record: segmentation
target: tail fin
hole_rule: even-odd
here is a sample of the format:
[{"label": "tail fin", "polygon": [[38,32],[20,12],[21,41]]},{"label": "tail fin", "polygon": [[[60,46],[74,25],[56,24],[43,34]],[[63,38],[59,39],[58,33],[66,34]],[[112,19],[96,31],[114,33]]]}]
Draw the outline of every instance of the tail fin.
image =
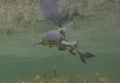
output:
[{"label": "tail fin", "polygon": [[95,55],[89,52],[83,52],[79,50],[78,49],[78,53],[80,57],[80,58],[84,64],[85,62],[86,64],[86,60],[84,59],[95,57]]}]

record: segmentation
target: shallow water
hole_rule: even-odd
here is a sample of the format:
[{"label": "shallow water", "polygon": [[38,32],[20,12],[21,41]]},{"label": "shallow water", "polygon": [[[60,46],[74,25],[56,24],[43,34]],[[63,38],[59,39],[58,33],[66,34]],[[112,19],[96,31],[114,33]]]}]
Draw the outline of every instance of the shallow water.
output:
[{"label": "shallow water", "polygon": [[56,64],[58,75],[61,77],[66,77],[75,76],[79,74],[84,77],[89,78],[87,77],[92,77],[94,76],[96,72],[98,72],[102,75],[107,77],[111,79],[115,79],[119,80],[120,76],[120,37],[119,39],[120,33],[120,19],[119,15],[114,16],[111,14],[105,18],[94,20],[93,18],[89,20],[84,23],[79,27],[79,23],[78,26],[76,26],[80,28],[74,29],[69,29],[67,35],[70,40],[78,40],[79,42],[79,47],[83,50],[91,52],[95,54],[97,56],[94,58],[88,59],[86,64],[82,63],[82,61],[80,61],[79,56],[74,56],[69,53],[70,52],[64,51],[62,52],[57,50],[56,48],[50,48],[42,46],[40,46],[32,47],[32,45],[40,40],[40,38],[41,34],[27,33],[18,33],[3,37],[1,37],[0,44],[0,80],[7,79],[27,79],[32,78],[38,74],[39,75],[43,77],[45,76],[43,75],[47,75],[50,77],[54,77],[54,71],[53,73],[54,63],[54,56],[56,59]]}]

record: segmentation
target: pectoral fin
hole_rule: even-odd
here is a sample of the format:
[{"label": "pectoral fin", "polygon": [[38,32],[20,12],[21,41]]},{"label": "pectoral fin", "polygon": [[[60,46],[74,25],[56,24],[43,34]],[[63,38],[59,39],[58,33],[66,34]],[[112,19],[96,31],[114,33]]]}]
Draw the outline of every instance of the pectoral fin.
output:
[{"label": "pectoral fin", "polygon": [[43,41],[41,41],[39,42],[34,44],[33,46],[40,45],[47,45],[47,43]]}]

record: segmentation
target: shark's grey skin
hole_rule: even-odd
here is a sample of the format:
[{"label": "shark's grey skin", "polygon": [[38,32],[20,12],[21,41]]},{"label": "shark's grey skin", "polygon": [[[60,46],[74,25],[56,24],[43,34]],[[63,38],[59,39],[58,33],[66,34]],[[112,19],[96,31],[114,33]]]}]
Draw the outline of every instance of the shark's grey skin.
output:
[{"label": "shark's grey skin", "polygon": [[67,41],[68,40],[64,37],[66,36],[60,33],[62,31],[49,31],[45,33],[42,37],[41,45],[43,42],[43,45],[49,45],[49,47],[56,46],[60,49],[58,50],[63,50],[67,49],[64,43],[60,43],[63,41]]},{"label": "shark's grey skin", "polygon": [[[42,35],[42,39],[41,37],[42,40],[38,43],[36,44],[48,45],[50,47],[55,46],[59,47],[57,48],[62,51],[63,50],[65,50],[69,48],[69,50],[72,54],[72,52],[74,49],[73,50],[74,46],[74,43],[73,42],[69,42],[65,37],[65,32],[62,30],[58,31],[49,31]],[[61,34],[61,32],[62,32],[62,33]]]},{"label": "shark's grey skin", "polygon": [[56,41],[59,42],[60,41],[65,38],[58,32],[56,31],[49,31],[43,35],[42,38],[43,41],[50,41],[48,42],[52,41]]}]

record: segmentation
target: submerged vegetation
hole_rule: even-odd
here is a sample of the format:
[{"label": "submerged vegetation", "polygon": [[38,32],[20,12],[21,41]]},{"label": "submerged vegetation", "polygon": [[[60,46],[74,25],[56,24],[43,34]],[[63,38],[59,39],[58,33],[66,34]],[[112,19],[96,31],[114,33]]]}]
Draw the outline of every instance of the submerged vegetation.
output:
[{"label": "submerged vegetation", "polygon": [[[45,22],[40,20],[43,20],[42,16],[41,18],[40,7],[39,0],[7,0],[0,0],[0,30],[0,34],[5,34],[9,35],[14,33],[19,32],[31,31],[35,33],[39,33],[45,31],[49,29],[52,29],[53,25],[48,24]],[[81,1],[75,0],[70,0],[71,1],[70,2],[75,4],[71,6],[71,11],[69,13],[73,12],[72,8],[73,9],[75,6],[78,10],[78,13],[82,16],[80,17],[82,18],[78,19],[81,23],[76,25],[81,26],[79,25],[85,21],[79,19],[84,19],[95,16],[96,18],[96,15],[98,19],[98,15],[100,17],[105,17],[103,16],[112,12],[113,13],[120,13],[119,10],[120,5],[120,1],[118,0],[101,0],[103,1],[95,0],[79,0]],[[68,1],[70,1],[68,0],[58,0],[58,3],[64,3]],[[77,19],[76,20],[77,22]]]},{"label": "submerged vegetation", "polygon": [[6,80],[0,81],[0,83],[120,83],[120,81],[118,80],[111,80],[103,76],[102,76],[98,73],[96,73],[94,77],[90,79],[91,78],[84,78],[79,75],[75,77],[65,78],[56,77],[54,78],[48,78],[47,76],[43,78],[42,78],[38,75],[37,74],[34,78],[25,80],[26,79],[22,80],[10,80],[12,81]]},{"label": "submerged vegetation", "polygon": [[[0,23],[0,34],[7,35],[8,35],[20,32],[25,32],[32,31],[36,33],[37,33],[47,30],[51,29],[50,27],[52,26],[46,26],[47,24],[43,21],[39,21],[43,19],[41,18],[39,10],[39,5],[38,1],[34,0],[24,0],[26,1],[20,0],[0,0],[0,20],[1,18]],[[47,28],[44,28],[45,27]]]}]

